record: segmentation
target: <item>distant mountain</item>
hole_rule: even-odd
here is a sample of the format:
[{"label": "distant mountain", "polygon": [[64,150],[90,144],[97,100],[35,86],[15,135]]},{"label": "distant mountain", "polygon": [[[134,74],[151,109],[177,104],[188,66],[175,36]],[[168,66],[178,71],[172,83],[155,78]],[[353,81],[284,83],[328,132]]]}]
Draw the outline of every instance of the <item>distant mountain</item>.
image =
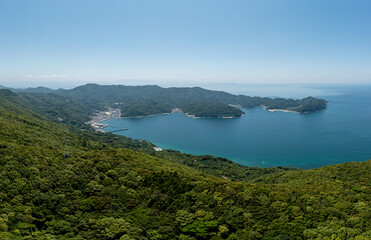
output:
[{"label": "distant mountain", "polygon": [[251,97],[242,95],[234,95],[220,91],[212,91],[197,87],[189,88],[163,88],[151,85],[147,86],[130,86],[116,85],[104,86],[93,84],[88,84],[69,90],[63,89],[55,90],[43,87],[20,89],[7,89],[18,93],[19,98],[15,100],[24,107],[49,117],[53,121],[61,121],[75,126],[79,128],[88,128],[85,122],[89,121],[91,116],[95,110],[104,110],[107,106],[115,108],[120,108],[124,117],[132,117],[145,116],[172,112],[176,108],[187,114],[196,117],[212,117],[216,118],[225,117],[239,117],[244,113],[242,109],[260,106],[264,106],[268,109],[285,109],[302,113],[308,113],[325,109],[326,105],[326,100],[309,97],[297,100],[292,99]]},{"label": "distant mountain", "polygon": [[25,89],[18,88],[16,89],[11,89],[12,91],[17,92],[34,93],[50,93],[55,92],[55,90],[48,88],[40,86],[39,87],[35,87],[35,88],[30,87]]},{"label": "distant mountain", "polygon": [[0,85],[0,89],[8,89],[14,92],[34,93],[51,93],[57,91],[46,87],[38,86],[40,87],[31,88],[33,87],[23,88],[12,88],[6,87],[2,85]]},{"label": "distant mountain", "polygon": [[104,86],[95,84],[88,84],[69,90],[58,90],[57,93],[73,98],[95,103],[105,104],[118,107],[122,110],[123,116],[128,117],[144,116],[163,113],[168,113],[177,108],[190,115],[197,117],[240,117],[244,112],[235,106],[240,106],[246,108],[250,108],[260,106],[264,106],[268,109],[282,109],[294,111],[301,113],[308,113],[326,109],[326,100],[309,97],[297,100],[292,99],[259,97],[251,97],[243,95],[235,95],[220,91],[207,90],[199,87],[187,88],[163,88],[155,85],[141,86],[108,85]]},{"label": "distant mountain", "polygon": [[17,96],[15,93],[8,89],[4,88],[5,89],[0,89],[0,97],[10,97]]}]

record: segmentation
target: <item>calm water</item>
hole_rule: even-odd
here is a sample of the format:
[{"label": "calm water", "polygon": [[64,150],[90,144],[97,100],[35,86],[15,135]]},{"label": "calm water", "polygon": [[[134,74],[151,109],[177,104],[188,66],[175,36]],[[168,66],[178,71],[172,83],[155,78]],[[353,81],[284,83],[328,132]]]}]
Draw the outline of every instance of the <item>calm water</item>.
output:
[{"label": "calm water", "polygon": [[[206,154],[228,158],[238,163],[249,166],[260,166],[264,167],[281,166],[298,167],[306,169],[350,161],[362,161],[371,159],[371,86],[351,87],[347,86],[307,87],[288,86],[284,87],[265,86],[249,87],[244,91],[242,87],[237,88],[239,93],[246,93],[250,95],[291,97],[301,97],[310,95],[323,97],[329,101],[328,107],[326,111],[310,114],[302,114],[266,111],[261,108],[243,109],[246,113],[243,117],[235,119],[191,119],[180,113],[137,119],[113,119],[105,122],[115,127],[107,127],[105,131],[110,131],[120,128],[128,128],[130,130],[118,133],[133,138],[147,140],[162,148],[174,149],[183,152],[201,155]],[[228,91],[234,93],[238,92],[230,89]]]}]

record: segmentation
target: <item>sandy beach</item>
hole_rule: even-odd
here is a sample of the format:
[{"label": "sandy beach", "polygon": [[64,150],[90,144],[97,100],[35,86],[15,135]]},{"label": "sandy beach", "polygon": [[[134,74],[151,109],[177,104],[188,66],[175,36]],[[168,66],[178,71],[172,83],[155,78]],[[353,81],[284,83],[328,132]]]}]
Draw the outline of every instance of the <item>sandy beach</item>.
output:
[{"label": "sandy beach", "polygon": [[295,112],[296,114],[296,111],[289,110],[283,109],[265,109],[271,112],[281,111],[282,112]]},{"label": "sandy beach", "polygon": [[281,111],[284,112],[293,112],[298,113],[296,111],[284,109],[269,109],[265,106],[264,105],[262,106],[264,110],[267,110],[271,112]]}]

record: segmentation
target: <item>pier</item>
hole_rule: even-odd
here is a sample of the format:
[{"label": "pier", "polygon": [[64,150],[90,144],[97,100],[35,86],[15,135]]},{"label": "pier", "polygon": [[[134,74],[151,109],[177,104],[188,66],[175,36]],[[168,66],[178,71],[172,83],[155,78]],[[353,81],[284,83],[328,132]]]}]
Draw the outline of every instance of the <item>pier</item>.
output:
[{"label": "pier", "polygon": [[110,133],[111,133],[123,131],[130,130],[127,128],[122,128],[124,129],[120,129],[111,131],[106,131]]}]

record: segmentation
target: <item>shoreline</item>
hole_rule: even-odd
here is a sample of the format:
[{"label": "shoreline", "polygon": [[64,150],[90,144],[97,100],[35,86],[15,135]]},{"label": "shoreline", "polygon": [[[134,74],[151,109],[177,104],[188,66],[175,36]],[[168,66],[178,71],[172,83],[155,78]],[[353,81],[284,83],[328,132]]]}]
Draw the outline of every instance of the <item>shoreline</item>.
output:
[{"label": "shoreline", "polygon": [[106,133],[104,132],[106,131],[102,130],[110,125],[108,124],[101,123],[108,120],[117,118],[121,118],[121,113],[120,109],[116,109],[108,107],[106,111],[97,111],[92,114],[91,118],[92,119],[84,124],[86,124],[91,126],[97,131],[102,132]]},{"label": "shoreline", "polygon": [[186,113],[181,110],[182,109],[176,108],[172,110],[172,112],[165,113],[153,114],[149,115],[133,116],[125,117],[121,117],[122,119],[139,118],[137,119],[142,118],[151,117],[163,115],[168,115],[174,113],[183,113],[184,115],[193,119],[208,118],[216,118],[227,119],[231,119],[241,117],[245,115],[246,114],[242,114],[242,115],[237,117],[235,116],[231,116],[213,117],[198,117],[192,114]]},{"label": "shoreline", "polygon": [[170,113],[162,113],[156,114],[146,115],[136,116],[120,117],[122,119],[131,119],[135,118],[139,119],[142,118],[153,117],[163,115],[168,115],[172,113],[172,112]]},{"label": "shoreline", "polygon": [[277,111],[284,112],[290,112],[299,113],[297,112],[292,110],[280,109],[266,109],[270,112],[279,112]]},{"label": "shoreline", "polygon": [[[101,111],[97,112],[92,115],[92,119],[91,121],[85,123],[93,127],[96,131],[105,132],[103,129],[111,125],[107,124],[101,123],[112,119],[138,119],[142,118],[153,117],[163,115],[168,115],[170,114],[179,112],[184,114],[184,115],[193,119],[208,118],[231,119],[237,118],[241,117],[245,115],[245,113],[240,116],[232,116],[210,117],[199,117],[192,114],[186,113],[181,110],[182,109],[176,108],[174,109],[170,112],[154,114],[146,115],[134,116],[122,117],[122,115],[120,109],[118,109],[108,108],[108,111]],[[293,110],[279,109],[268,109],[265,105],[261,105],[262,108],[270,112],[291,112],[299,114],[301,113]],[[235,105],[229,104],[230,106],[237,107],[243,107],[239,105]]]},{"label": "shoreline", "polygon": [[284,112],[291,112],[300,114],[299,113],[299,112],[293,110],[281,109],[269,109],[265,106],[264,105],[262,106],[264,110],[266,110],[270,112],[279,112],[277,111]]},{"label": "shoreline", "polygon": [[[242,116],[231,116],[209,117],[199,117],[192,114],[186,113],[181,110],[182,109],[176,108],[174,109],[170,112],[154,114],[146,115],[134,116],[122,117],[122,115],[120,109],[118,109],[108,108],[108,111],[101,111],[97,112],[92,115],[92,119],[91,121],[85,123],[93,127],[96,131],[105,132],[103,129],[109,126],[109,124],[105,124],[101,122],[107,121],[113,119],[138,119],[142,118],[153,117],[163,115],[168,115],[170,114],[179,112],[184,114],[184,115],[193,119],[208,118],[231,119],[238,118],[244,116],[245,114],[240,115]],[[292,110],[284,109],[268,109],[265,105],[261,105],[262,108],[270,112],[290,112],[300,114],[300,112]],[[230,106],[237,107],[241,107],[243,106],[229,104]]]}]

